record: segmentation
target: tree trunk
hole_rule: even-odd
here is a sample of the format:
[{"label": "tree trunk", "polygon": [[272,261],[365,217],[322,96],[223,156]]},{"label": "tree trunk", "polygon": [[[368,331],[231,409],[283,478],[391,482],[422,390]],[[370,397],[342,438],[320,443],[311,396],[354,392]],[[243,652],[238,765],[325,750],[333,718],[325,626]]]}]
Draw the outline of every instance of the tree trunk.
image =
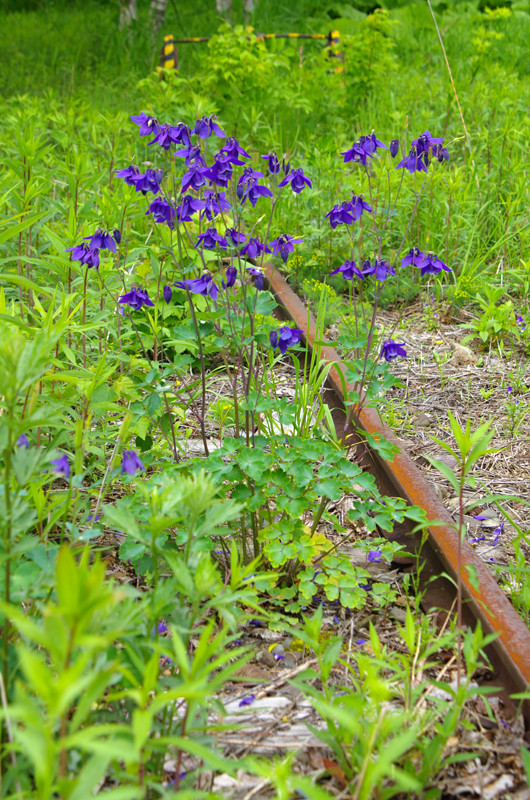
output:
[{"label": "tree trunk", "polygon": [[165,15],[168,3],[168,0],[151,0],[150,9],[150,14],[152,18],[153,26],[153,37],[157,35],[164,22]]},{"label": "tree trunk", "polygon": [[120,0],[120,6],[119,29],[121,30],[130,26],[132,20],[137,21],[137,0]]}]

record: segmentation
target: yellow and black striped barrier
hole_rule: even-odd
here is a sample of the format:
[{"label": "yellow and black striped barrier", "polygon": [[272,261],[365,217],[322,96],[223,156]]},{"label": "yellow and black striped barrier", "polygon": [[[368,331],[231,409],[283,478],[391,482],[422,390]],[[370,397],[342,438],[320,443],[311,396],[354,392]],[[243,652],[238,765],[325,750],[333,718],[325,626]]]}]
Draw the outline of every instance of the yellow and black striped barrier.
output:
[{"label": "yellow and black striped barrier", "polygon": [[340,48],[340,32],[334,29],[329,35],[328,39],[330,47],[328,52],[329,58],[336,58],[341,62],[334,67],[334,73],[344,75],[344,52]]},{"label": "yellow and black striped barrier", "polygon": [[[337,58],[343,63],[334,67],[334,73],[341,74],[344,72],[344,54],[340,50],[340,32],[336,30],[326,34],[285,33],[281,34],[273,33],[256,33],[255,37],[260,40],[279,39],[297,39],[326,40],[330,48],[329,53],[329,58]],[[178,69],[178,44],[187,44],[204,43],[209,41],[211,37],[192,37],[176,39],[171,34],[164,36],[164,42],[161,53],[161,67],[167,69]]]},{"label": "yellow and black striped barrier", "polygon": [[161,53],[161,66],[166,69],[178,69],[178,49],[177,51],[175,40],[172,34],[164,35],[164,42]]}]

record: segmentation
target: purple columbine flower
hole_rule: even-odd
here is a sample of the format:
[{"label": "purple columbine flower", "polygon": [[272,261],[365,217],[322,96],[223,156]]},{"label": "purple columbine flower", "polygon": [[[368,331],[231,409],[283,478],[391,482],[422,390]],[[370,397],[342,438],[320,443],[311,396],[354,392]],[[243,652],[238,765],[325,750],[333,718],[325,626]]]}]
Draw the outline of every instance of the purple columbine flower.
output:
[{"label": "purple columbine flower", "polygon": [[404,157],[397,165],[396,169],[403,168],[408,170],[411,175],[416,171],[420,172],[422,171],[427,172],[428,160],[427,155],[424,151],[420,154],[417,153],[415,147],[412,148],[408,156]]},{"label": "purple columbine flower", "polygon": [[68,456],[64,454],[58,458],[51,461],[51,464],[54,465],[53,470],[56,474],[62,474],[67,480],[70,476],[71,471]]},{"label": "purple columbine flower", "polygon": [[200,216],[201,220],[206,216],[210,221],[220,213],[231,210],[231,205],[226,198],[225,193],[206,190],[203,196],[204,209]]},{"label": "purple columbine flower", "polygon": [[140,173],[138,166],[134,165],[130,165],[129,167],[119,170],[113,170],[116,176],[123,179],[126,184],[130,186],[134,186],[138,177],[139,177]]},{"label": "purple columbine flower", "polygon": [[339,224],[353,224],[354,218],[350,204],[348,201],[336,205],[324,216],[330,219],[329,220],[331,226],[334,230]]},{"label": "purple columbine flower", "polygon": [[364,211],[373,212],[372,207],[364,200],[362,196],[357,196],[353,195],[351,200],[348,205],[355,221],[357,221],[362,215]]},{"label": "purple columbine flower", "polygon": [[280,172],[281,166],[276,152],[271,152],[268,154],[259,156],[263,159],[267,160],[268,169],[270,174],[277,174]]},{"label": "purple columbine flower", "polygon": [[240,156],[244,158],[250,158],[251,156],[240,146],[238,141],[233,137],[228,137],[225,144],[219,151],[235,165],[244,165],[245,161],[240,160]]},{"label": "purple columbine flower", "polygon": [[362,271],[357,267],[355,261],[347,260],[345,263],[330,273],[330,275],[341,274],[344,279],[349,280],[353,280],[354,277],[359,277],[357,278],[363,279],[364,276]]},{"label": "purple columbine flower", "polygon": [[130,450],[128,451],[123,451],[122,458],[121,475],[127,474],[134,475],[139,470],[143,470],[144,466],[140,459],[135,451]]},{"label": "purple columbine flower", "polygon": [[170,285],[164,285],[163,288],[163,296],[164,300],[168,305],[171,301],[172,297],[172,290]]},{"label": "purple columbine flower", "polygon": [[369,136],[361,136],[359,140],[359,145],[364,149],[367,154],[371,156],[380,148],[385,149],[389,148],[379,140],[377,138],[373,130]]},{"label": "purple columbine flower", "polygon": [[401,268],[407,267],[408,266],[419,267],[422,260],[426,255],[416,247],[413,247],[403,259],[400,264]]},{"label": "purple columbine flower", "polygon": [[184,157],[187,166],[196,165],[207,167],[207,165],[202,155],[201,149],[200,145],[189,144],[189,145],[174,152],[173,155],[177,157]]},{"label": "purple columbine flower", "polygon": [[421,271],[420,275],[431,274],[437,274],[442,271],[451,272],[452,270],[433,253],[431,252],[423,255],[422,259],[419,260],[417,264]]},{"label": "purple columbine flower", "polygon": [[202,211],[205,207],[205,203],[201,200],[190,195],[183,195],[181,204],[176,208],[176,217],[179,223],[191,221],[193,215],[199,211]]},{"label": "purple columbine flower", "polygon": [[140,192],[144,195],[150,192],[156,195],[160,190],[160,186],[163,176],[163,171],[161,170],[148,169],[145,173],[138,176],[134,184],[136,192]]},{"label": "purple columbine flower", "polygon": [[341,153],[344,157],[344,163],[347,163],[351,161],[358,163],[361,163],[364,167],[367,162],[368,155],[364,148],[356,141],[350,149]]},{"label": "purple columbine flower", "polygon": [[162,621],[158,623],[157,627],[157,631],[159,635],[164,635],[167,631],[167,627],[164,621]]},{"label": "purple columbine flower", "polygon": [[312,189],[312,181],[306,176],[305,176],[302,169],[298,168],[293,170],[278,184],[278,188],[286,186],[289,182],[294,193],[299,193],[307,186]]},{"label": "purple columbine flower", "polygon": [[134,116],[130,116],[131,121],[140,126],[140,136],[152,135],[151,134],[157,131],[160,125],[157,119],[153,116],[148,116],[143,111],[140,115]]},{"label": "purple columbine flower", "polygon": [[232,287],[235,283],[237,276],[237,268],[232,266],[227,268],[226,273],[226,281],[224,278],[222,281],[222,285],[223,289],[227,289]]},{"label": "purple columbine flower", "polygon": [[206,185],[208,169],[202,168],[193,163],[188,172],[186,172],[182,178],[181,187],[181,193],[185,192],[190,188],[196,191]]},{"label": "purple columbine flower", "polygon": [[118,301],[121,304],[130,306],[132,309],[137,310],[141,309],[143,305],[152,307],[154,304],[150,299],[146,290],[142,289],[139,287],[133,287],[129,292],[121,296]]},{"label": "purple columbine flower", "polygon": [[366,276],[373,275],[377,281],[383,282],[389,275],[395,275],[395,271],[389,261],[384,259],[376,259],[372,265],[369,261],[363,261],[363,275]]},{"label": "purple columbine flower", "polygon": [[251,694],[244,698],[239,702],[239,707],[242,707],[249,706],[253,703],[255,699],[255,695]]},{"label": "purple columbine flower", "polygon": [[244,171],[239,180],[237,186],[237,196],[243,205],[247,197],[254,208],[259,197],[272,197],[274,193],[267,187],[259,184],[259,179],[264,177],[262,172],[253,169],[249,167]]},{"label": "purple columbine flower", "polygon": [[276,330],[271,331],[269,335],[270,343],[273,349],[279,348],[282,355],[285,355],[287,348],[292,347],[300,343],[303,330],[291,328],[288,326],[284,326]]},{"label": "purple columbine flower", "polygon": [[263,243],[256,237],[249,237],[248,241],[245,244],[240,251],[240,255],[244,255],[250,258],[256,259],[260,257],[263,252],[270,253],[271,251],[269,246]]},{"label": "purple columbine flower", "polygon": [[25,447],[23,448],[28,449],[30,448],[30,444],[27,436],[23,433],[18,437],[17,442],[17,447],[20,448]]},{"label": "purple columbine flower", "polygon": [[412,146],[416,148],[417,154],[425,153],[428,155],[430,150],[432,151],[444,142],[444,138],[435,138],[431,136],[430,132],[427,130],[416,139],[412,141]]},{"label": "purple columbine flower", "polygon": [[209,296],[214,301],[216,301],[218,296],[219,290],[213,280],[213,276],[209,273],[205,273],[199,278],[191,279],[175,282],[174,285],[179,288],[189,291],[195,294],[199,294],[203,296]]},{"label": "purple columbine flower", "polygon": [[276,239],[268,243],[268,247],[272,249],[272,255],[277,257],[278,253],[285,264],[290,253],[294,251],[294,245],[303,242],[303,239],[299,238],[295,238],[291,236],[283,234]]},{"label": "purple columbine flower", "polygon": [[262,290],[264,287],[264,275],[261,270],[255,267],[251,266],[246,268],[246,270],[253,279],[255,288],[258,290]]},{"label": "purple columbine flower", "polygon": [[70,251],[72,253],[71,260],[78,260],[89,268],[98,268],[100,262],[99,255],[99,251],[96,249],[91,249],[88,244],[83,243],[72,248],[67,248],[66,251]]},{"label": "purple columbine flower", "polygon": [[225,134],[219,126],[218,124],[216,115],[208,116],[204,116],[196,121],[193,131],[193,133],[198,134],[200,139],[204,140],[210,137],[212,134],[220,138],[225,138]]},{"label": "purple columbine flower", "polygon": [[207,169],[204,173],[212,184],[225,188],[228,186],[233,174],[233,163],[227,155],[221,152],[215,156],[214,163],[211,168]]},{"label": "purple columbine flower", "polygon": [[490,518],[488,515],[484,514],[478,514],[480,515],[475,515],[472,517],[476,520],[480,521],[484,521],[490,519]]},{"label": "purple columbine flower", "polygon": [[472,544],[476,544],[480,542],[485,540],[485,536],[480,536],[476,537],[472,537],[467,540]]},{"label": "purple columbine flower", "polygon": [[234,228],[227,228],[225,231],[225,236],[229,238],[233,245],[237,247],[240,244],[244,243],[248,239],[247,235],[243,234]]},{"label": "purple columbine flower", "polygon": [[157,197],[150,205],[146,214],[147,215],[152,214],[156,223],[166,223],[170,229],[174,229],[175,211],[173,207],[165,198]]},{"label": "purple columbine flower", "polygon": [[215,249],[216,247],[227,248],[229,247],[227,240],[219,234],[213,226],[201,234],[199,234],[195,247],[199,248],[200,247],[207,249]]},{"label": "purple columbine flower", "polygon": [[395,157],[399,151],[400,144],[398,139],[393,139],[390,144],[390,153],[392,158],[396,158]]},{"label": "purple columbine flower", "polygon": [[176,144],[182,144],[189,147],[190,143],[190,128],[182,122],[175,126],[171,126],[167,122],[158,127],[154,138],[148,144],[150,145],[156,143],[160,145],[163,149],[168,150]]},{"label": "purple columbine flower", "polygon": [[497,546],[499,542],[499,538],[503,531],[505,524],[503,521],[493,532],[494,537],[491,543],[493,547],[494,546]]},{"label": "purple columbine flower", "polygon": [[116,242],[112,235],[107,231],[99,228],[92,236],[84,237],[85,240],[89,240],[89,248],[93,250],[98,250],[107,249],[116,255]]},{"label": "purple columbine flower", "polygon": [[381,349],[380,356],[384,358],[387,362],[389,362],[398,357],[407,357],[407,353],[404,347],[405,342],[399,343],[392,340],[386,340],[383,344]]},{"label": "purple columbine flower", "polygon": [[382,561],[382,551],[378,548],[374,550],[370,550],[367,557],[368,562],[375,563],[381,563]]}]

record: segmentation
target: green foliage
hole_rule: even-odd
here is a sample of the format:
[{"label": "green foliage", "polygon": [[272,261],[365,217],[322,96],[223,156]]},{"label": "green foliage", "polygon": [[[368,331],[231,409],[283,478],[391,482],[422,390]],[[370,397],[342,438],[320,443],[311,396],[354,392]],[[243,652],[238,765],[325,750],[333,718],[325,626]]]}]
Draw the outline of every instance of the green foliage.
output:
[{"label": "green foliage", "polygon": [[[254,30],[342,31],[343,73],[320,40],[261,40],[250,27],[230,27],[184,3],[185,33],[170,15],[165,32],[212,36],[208,44],[179,47],[179,71],[152,71],[159,56],[147,20],[148,3],[140,3],[140,20],[127,31],[117,30],[117,3],[33,4],[29,0],[0,18],[7,39],[1,71],[4,169],[0,183],[0,559],[2,647],[3,796],[81,799],[99,791],[117,798],[165,796],[170,778],[183,797],[205,797],[198,781],[203,770],[234,772],[234,765],[217,751],[209,711],[222,712],[219,696],[248,656],[234,642],[239,624],[264,603],[295,615],[316,596],[352,609],[378,604],[395,600],[395,590],[343,555],[337,543],[362,525],[373,537],[355,544],[366,553],[375,546],[387,561],[400,549],[376,535],[408,517],[422,523],[421,515],[398,498],[381,499],[371,478],[345,456],[321,391],[327,372],[319,353],[294,360],[294,396],[285,392],[269,342],[275,304],[268,292],[237,285],[224,307],[176,289],[170,306],[161,300],[161,287],[209,268],[220,286],[227,265],[193,246],[204,225],[189,224],[189,242],[145,215],[145,197],[117,180],[113,171],[131,163],[162,167],[163,153],[138,138],[127,117],[143,110],[171,123],[211,113],[256,156],[252,166],[266,170],[259,156],[274,149],[312,177],[313,197],[286,192],[274,213],[274,230],[304,237],[304,248],[286,264],[317,310],[317,339],[340,316],[341,347],[351,353],[348,376],[359,388],[349,397],[352,413],[363,403],[377,403],[395,380],[378,358],[383,332],[367,325],[378,302],[395,303],[419,290],[409,279],[347,307],[323,278],[358,246],[397,255],[403,243],[436,250],[454,270],[454,285],[447,288],[435,277],[429,287],[438,302],[477,302],[481,316],[468,327],[485,343],[528,348],[530,329],[516,323],[529,289],[527,190],[525,179],[528,15],[517,6],[492,11],[448,0],[437,7],[472,144],[470,160],[426,4],[386,0],[375,14],[370,0],[323,6],[310,0],[284,7],[261,0],[253,17]],[[298,679],[328,726],[323,735],[350,790],[360,797],[422,791],[433,797],[432,776],[444,761],[444,746],[455,731],[483,639],[480,629],[465,634],[458,653],[467,663],[459,686],[442,687],[450,695],[431,703],[425,673],[439,649],[455,646],[452,634],[440,640],[407,610],[399,652],[391,655],[373,629],[369,648],[341,659],[341,641],[322,634],[319,614],[292,631],[316,654],[319,669]],[[338,156],[363,132],[408,141],[427,127],[450,143],[451,163],[435,172],[416,214],[410,215],[417,190],[386,204],[402,177],[387,153],[372,174],[345,171]],[[324,216],[342,194],[368,194],[382,224],[379,241],[362,221],[362,242],[330,227]],[[267,778],[280,798],[299,792],[317,800],[329,795],[295,772],[289,760],[248,763],[248,769]],[[460,495],[476,460],[489,451],[490,432],[461,430],[451,417],[460,475],[443,471]],[[117,258],[102,251],[99,270],[87,270],[64,251],[102,227],[122,233]],[[97,552],[104,526],[118,538],[120,559],[132,566],[139,591],[113,585]],[[117,299],[132,283],[146,288],[155,305],[138,313],[117,313]],[[212,443],[206,431],[208,413],[219,422],[222,448],[184,464],[190,438],[201,434],[205,455]],[[510,582],[515,604],[528,609],[527,573],[519,545]],[[124,449],[139,449],[148,477],[122,476],[119,463]],[[353,486],[354,500],[345,526],[330,509]],[[248,229],[272,239],[258,208],[246,209]],[[68,480],[54,472],[52,461],[67,452],[72,469]],[[366,442],[385,459],[394,456],[391,444],[370,435]],[[334,693],[331,670],[340,660],[349,680]],[[514,435],[525,416],[514,398],[508,410]],[[485,290],[475,299],[477,281],[487,288],[495,271],[503,291]],[[322,519],[334,527],[334,542],[317,529]],[[217,379],[232,387],[232,397],[218,396]],[[222,223],[238,225],[235,210]],[[23,433],[31,446],[16,444]]]},{"label": "green foliage", "polygon": [[[464,650],[466,654],[466,677],[456,690],[451,684],[429,680],[427,667],[435,666],[444,648],[455,638],[454,632],[447,632],[436,638],[423,621],[418,621],[408,607],[404,626],[397,629],[403,645],[401,653],[392,652],[383,643],[371,624],[369,645],[360,643],[348,658],[341,657],[342,643],[336,636],[329,642],[322,635],[322,613],[320,608],[312,618],[307,618],[298,636],[315,652],[319,670],[308,669],[292,683],[307,695],[326,725],[325,729],[307,726],[334,754],[333,772],[341,775],[341,781],[357,798],[392,797],[402,793],[422,794],[430,790],[432,777],[444,762],[444,750],[448,740],[457,730],[464,703],[477,691],[470,687],[471,677],[488,638],[477,628],[476,632],[466,634]],[[337,685],[328,678],[337,662],[344,668],[348,680]],[[435,685],[438,690],[436,698],[427,699]],[[429,797],[438,796],[431,791]]]}]

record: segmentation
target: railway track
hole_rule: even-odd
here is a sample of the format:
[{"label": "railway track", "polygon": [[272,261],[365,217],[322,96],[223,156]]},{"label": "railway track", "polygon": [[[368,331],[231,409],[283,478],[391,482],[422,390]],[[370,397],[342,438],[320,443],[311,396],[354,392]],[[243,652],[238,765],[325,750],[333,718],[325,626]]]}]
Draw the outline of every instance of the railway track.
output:
[{"label": "railway track", "polygon": [[[367,433],[380,435],[397,445],[399,451],[392,462],[387,462],[371,450],[365,466],[375,475],[381,493],[404,498],[408,503],[422,507],[429,521],[438,523],[428,528],[429,537],[421,552],[424,564],[421,575],[422,585],[425,591],[422,602],[425,608],[440,608],[448,611],[455,606],[458,565],[458,535],[448,511],[436,495],[427,481],[388,427],[382,423],[374,408],[362,408],[355,420],[359,428]],[[530,687],[530,632],[494,579],[488,567],[477,555],[467,541],[461,543],[462,565],[472,565],[478,578],[478,591],[470,581],[466,569],[461,570],[464,618],[466,624],[480,621],[484,632],[496,634],[496,639],[487,647],[487,654],[493,668],[494,678],[490,685],[500,687],[504,701],[510,704],[509,695],[528,691]],[[314,348],[316,328],[313,318],[308,319],[306,307],[289,286],[279,271],[271,265],[266,265],[265,272],[270,290],[277,300],[280,314],[304,332],[303,338],[307,347]],[[348,392],[355,387],[346,381],[338,352],[330,346],[322,346],[320,358],[333,364],[328,376],[326,401],[333,410],[333,417],[338,430],[343,430],[346,419],[345,399],[342,388],[345,383]],[[413,523],[405,523],[396,526],[392,536],[409,550],[420,545],[419,536],[412,534]],[[530,697],[520,704],[526,724],[526,730],[530,731]]]}]

